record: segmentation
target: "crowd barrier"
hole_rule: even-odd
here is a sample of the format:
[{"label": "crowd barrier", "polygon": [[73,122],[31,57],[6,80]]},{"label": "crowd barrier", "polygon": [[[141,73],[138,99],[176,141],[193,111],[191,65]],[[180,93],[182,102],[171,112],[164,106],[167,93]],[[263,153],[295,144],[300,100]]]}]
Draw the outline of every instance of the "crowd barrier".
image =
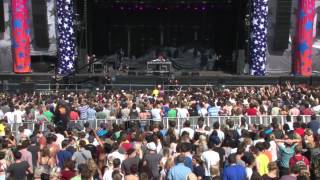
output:
[{"label": "crowd barrier", "polygon": [[[162,123],[164,128],[169,128],[169,121],[175,121],[176,125],[176,128],[180,130],[183,126],[184,122],[188,120],[190,122],[190,126],[195,129],[197,127],[197,123],[200,116],[193,116],[186,118],[164,118],[160,121],[155,121],[152,119],[147,119],[143,120],[139,119],[108,119],[110,120],[105,119],[85,120],[80,120],[70,123],[72,128],[82,128],[85,122],[89,122],[90,127],[97,129],[101,123],[105,123],[109,125],[114,124],[112,123],[120,124],[127,121],[139,121],[142,128],[146,125],[151,124],[155,122]],[[241,123],[241,119],[245,120],[246,124],[257,124],[270,125],[273,119],[276,118],[279,123],[284,124],[288,121],[288,117],[290,118],[292,122],[296,121],[298,116],[283,116],[262,115],[260,116],[208,116],[204,117],[204,125],[212,128],[213,123],[217,121],[219,122],[221,126],[225,126],[228,119],[234,122],[235,126],[239,126]],[[21,123],[17,123],[7,124],[13,134],[17,134],[19,126],[25,125],[29,129],[33,131],[36,123],[40,123],[36,121],[26,121]],[[54,124],[49,122],[42,122],[40,125],[42,131],[45,131],[49,125],[55,126]],[[301,116],[303,122],[307,123],[311,120],[311,116]],[[317,120],[320,120],[320,116],[317,116]]]},{"label": "crowd barrier", "polygon": [[[70,84],[58,83],[34,83],[33,89],[37,92],[48,93],[55,93],[56,91],[77,92],[81,92],[85,91],[85,92],[94,90],[95,91],[104,91],[112,89],[119,90],[127,90],[131,91],[133,90],[150,89],[154,89],[158,84],[129,84],[131,83],[125,84],[92,84],[88,83],[82,84],[74,84],[68,83]],[[163,90],[166,92],[172,91],[176,89],[199,88],[209,88],[216,87],[216,85],[208,84],[183,84],[175,85],[165,84],[161,84]],[[2,83],[0,86],[0,90],[5,91],[12,91],[23,90],[20,83]],[[239,87],[239,86],[246,87],[246,86],[251,87],[263,87],[266,85],[248,85],[242,84],[240,85],[223,85],[224,88]]]}]

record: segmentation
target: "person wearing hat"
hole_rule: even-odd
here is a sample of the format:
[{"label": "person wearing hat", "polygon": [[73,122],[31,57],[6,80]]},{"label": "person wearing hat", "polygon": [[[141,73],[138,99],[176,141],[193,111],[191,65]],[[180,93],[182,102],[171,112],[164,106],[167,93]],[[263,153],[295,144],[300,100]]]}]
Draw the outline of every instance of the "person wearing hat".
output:
[{"label": "person wearing hat", "polygon": [[146,145],[148,152],[145,156],[143,161],[143,165],[146,169],[149,179],[159,179],[160,177],[159,168],[162,157],[159,153],[158,155],[156,151],[157,149],[156,144],[153,142],[151,142]]}]

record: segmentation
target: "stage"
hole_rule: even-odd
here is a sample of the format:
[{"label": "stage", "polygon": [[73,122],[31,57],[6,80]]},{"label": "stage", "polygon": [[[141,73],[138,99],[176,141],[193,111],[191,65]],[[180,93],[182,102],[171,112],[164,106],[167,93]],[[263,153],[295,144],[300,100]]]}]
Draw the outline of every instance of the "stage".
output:
[{"label": "stage", "polygon": [[[110,75],[103,73],[91,73],[73,74],[64,77],[60,77],[52,73],[34,73],[24,74],[4,73],[0,73],[1,84],[0,89],[12,91],[35,90],[50,90],[55,89],[56,85],[59,84],[61,89],[75,90],[90,89],[104,89],[104,87],[109,87],[125,89],[133,87],[140,88],[151,88],[157,84],[170,85],[175,84],[174,81],[177,80],[177,85],[184,85],[201,86],[209,84],[220,87],[225,86],[254,86],[267,85],[284,84],[288,81],[294,84],[305,84],[315,86],[320,86],[320,75],[315,75],[309,78],[300,76],[291,76],[287,74],[275,74],[262,77],[255,77],[248,75],[241,75],[229,74],[219,71],[180,71],[170,74],[149,74],[144,71],[137,71],[123,72],[117,71]],[[55,80],[57,77],[58,81]]]}]

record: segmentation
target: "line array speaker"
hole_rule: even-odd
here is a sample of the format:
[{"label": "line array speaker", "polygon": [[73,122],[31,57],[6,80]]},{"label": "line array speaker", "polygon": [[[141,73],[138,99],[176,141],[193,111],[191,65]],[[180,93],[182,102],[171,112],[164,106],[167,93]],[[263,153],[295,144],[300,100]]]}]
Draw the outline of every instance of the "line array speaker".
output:
[{"label": "line array speaker", "polygon": [[33,44],[35,49],[48,49],[49,47],[49,39],[48,28],[47,9],[47,1],[41,0],[32,0],[32,12],[33,26],[34,36],[34,40]]},{"label": "line array speaker", "polygon": [[0,32],[5,32],[5,28],[4,25],[5,27],[4,18],[4,7],[3,0],[0,0]]},{"label": "line array speaker", "polygon": [[276,21],[275,25],[274,32],[273,46],[272,51],[276,53],[278,52],[282,53],[284,50],[288,48],[289,38],[290,24],[292,5],[292,0],[277,0],[276,17]]}]

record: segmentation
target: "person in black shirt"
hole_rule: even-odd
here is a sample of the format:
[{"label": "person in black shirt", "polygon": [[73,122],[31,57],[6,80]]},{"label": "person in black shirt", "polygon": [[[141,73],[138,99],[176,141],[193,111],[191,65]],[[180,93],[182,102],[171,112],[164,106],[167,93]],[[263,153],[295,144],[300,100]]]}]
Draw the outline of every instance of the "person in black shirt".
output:
[{"label": "person in black shirt", "polygon": [[198,177],[196,178],[201,179],[199,178],[204,179],[205,177],[205,170],[202,164],[203,163],[199,155],[194,155],[192,158],[193,169],[193,173]]},{"label": "person in black shirt", "polygon": [[28,147],[27,149],[30,153],[31,151],[32,157],[32,162],[34,169],[37,165],[37,161],[38,153],[40,150],[39,144],[38,146],[37,143],[37,137],[33,136],[31,139],[30,143],[31,141],[31,143]]},{"label": "person in black shirt", "polygon": [[18,151],[14,153],[15,161],[16,162],[12,164],[8,167],[7,172],[11,175],[9,176],[13,178],[11,179],[20,180],[25,180],[27,177],[27,171],[28,173],[28,174],[32,174],[33,172],[32,168],[29,166],[28,162],[24,161],[21,161],[22,154]]}]

